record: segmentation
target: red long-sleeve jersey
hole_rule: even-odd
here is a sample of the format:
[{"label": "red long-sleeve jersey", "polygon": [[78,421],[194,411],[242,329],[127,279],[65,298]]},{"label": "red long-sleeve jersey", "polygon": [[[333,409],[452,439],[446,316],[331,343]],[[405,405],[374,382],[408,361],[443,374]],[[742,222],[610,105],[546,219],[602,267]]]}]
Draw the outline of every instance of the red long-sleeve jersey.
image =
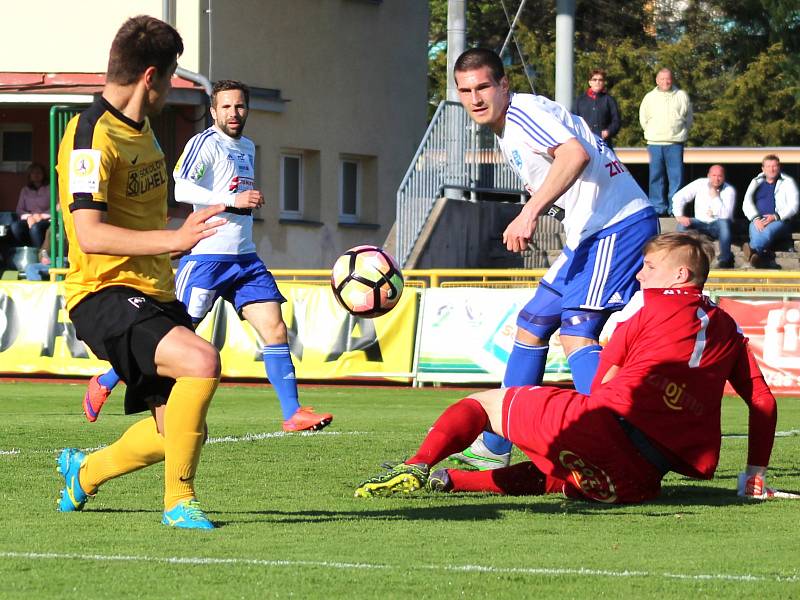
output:
[{"label": "red long-sleeve jersey", "polygon": [[[748,464],[767,466],[772,449],[777,415],[776,403],[748,346],[747,341],[732,318],[695,287],[671,289],[648,289],[637,293],[621,314],[621,321],[601,355],[599,368],[592,387],[591,402],[610,408],[640,429],[673,462],[673,470],[690,477],[711,478],[718,464],[721,441],[720,412],[725,384],[727,380],[749,406],[749,433]],[[614,365],[620,368],[608,382],[601,383],[606,373]]]}]

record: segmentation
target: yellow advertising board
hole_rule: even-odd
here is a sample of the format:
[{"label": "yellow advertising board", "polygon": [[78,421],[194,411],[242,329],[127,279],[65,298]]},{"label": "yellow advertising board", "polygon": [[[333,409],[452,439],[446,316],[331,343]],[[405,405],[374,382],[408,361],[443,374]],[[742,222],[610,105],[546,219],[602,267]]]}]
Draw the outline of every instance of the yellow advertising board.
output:
[{"label": "yellow advertising board", "polygon": [[[298,379],[323,379],[357,377],[411,377],[418,306],[418,290],[406,289],[400,302],[390,313],[374,320],[352,317],[338,305],[327,286],[281,282],[280,287],[288,302],[283,305],[283,316],[289,330],[289,341]],[[0,282],[0,374],[23,374],[92,375],[108,368],[108,363],[96,359],[77,337],[64,308],[63,283]],[[240,321],[233,307],[227,303],[219,301],[196,331],[221,351],[223,378],[261,378],[265,376],[259,340],[248,323]]]}]

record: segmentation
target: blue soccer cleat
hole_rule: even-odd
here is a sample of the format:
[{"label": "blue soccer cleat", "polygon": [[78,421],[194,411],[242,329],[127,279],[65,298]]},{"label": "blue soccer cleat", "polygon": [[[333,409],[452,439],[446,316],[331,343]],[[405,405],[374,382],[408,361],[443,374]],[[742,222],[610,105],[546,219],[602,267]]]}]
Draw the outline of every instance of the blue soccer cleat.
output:
[{"label": "blue soccer cleat", "polygon": [[163,512],[162,524],[174,527],[189,529],[214,529],[214,526],[201,509],[197,500],[193,498],[192,499],[180,502],[170,510]]},{"label": "blue soccer cleat", "polygon": [[79,481],[79,472],[81,467],[86,459],[86,455],[77,449],[73,448],[65,448],[61,452],[57,461],[57,471],[64,477],[65,487],[61,492],[58,504],[58,510],[61,512],[70,512],[82,510],[89,496],[81,487]]}]

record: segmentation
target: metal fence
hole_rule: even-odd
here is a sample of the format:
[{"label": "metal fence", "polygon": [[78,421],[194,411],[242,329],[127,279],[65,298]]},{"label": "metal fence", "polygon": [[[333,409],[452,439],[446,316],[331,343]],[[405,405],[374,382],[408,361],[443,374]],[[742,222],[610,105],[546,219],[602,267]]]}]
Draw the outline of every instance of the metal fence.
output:
[{"label": "metal fence", "polygon": [[459,103],[442,101],[438,107],[397,193],[397,258],[401,265],[405,265],[437,199],[445,195],[449,197],[461,197],[474,201],[480,193],[498,193],[521,196],[525,194],[521,180],[506,162],[491,131],[477,126]]}]

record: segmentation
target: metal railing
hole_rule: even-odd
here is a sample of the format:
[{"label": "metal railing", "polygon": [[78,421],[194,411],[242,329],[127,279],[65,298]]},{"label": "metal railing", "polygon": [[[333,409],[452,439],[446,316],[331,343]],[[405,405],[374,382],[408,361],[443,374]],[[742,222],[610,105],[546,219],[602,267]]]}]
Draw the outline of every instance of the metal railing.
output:
[{"label": "metal railing", "polygon": [[469,191],[471,200],[475,201],[477,192],[488,190],[507,194],[517,191],[521,198],[525,193],[520,179],[506,162],[491,131],[477,126],[458,102],[441,101],[397,192],[397,245],[396,256],[401,265],[405,265],[436,201],[445,189]]},{"label": "metal railing", "polygon": [[50,188],[51,217],[50,254],[53,267],[61,269],[65,266],[65,234],[62,215],[59,208],[57,165],[58,148],[69,120],[81,111],[84,107],[72,106],[61,106],[55,105],[50,108],[49,117]]}]

